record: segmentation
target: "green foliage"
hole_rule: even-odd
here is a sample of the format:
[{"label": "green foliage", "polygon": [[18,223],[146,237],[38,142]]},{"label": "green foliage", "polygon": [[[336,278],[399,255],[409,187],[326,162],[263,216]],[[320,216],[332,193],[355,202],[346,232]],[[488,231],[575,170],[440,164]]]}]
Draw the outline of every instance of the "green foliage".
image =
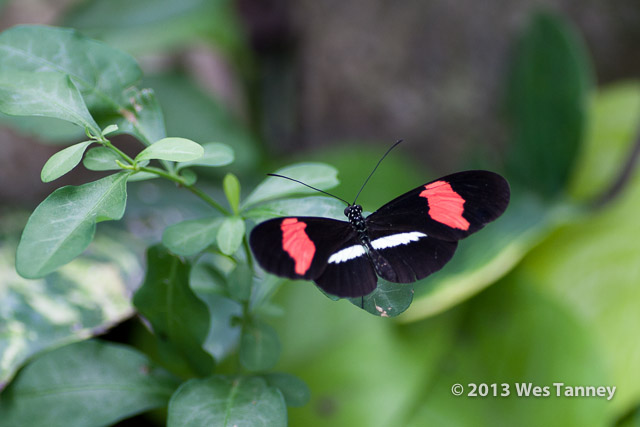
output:
[{"label": "green foliage", "polygon": [[139,153],[134,159],[137,163],[146,160],[158,159],[179,162],[193,161],[203,156],[204,150],[202,146],[190,140],[183,138],[164,138],[149,146]]},{"label": "green foliage", "polygon": [[[147,78],[157,91],[138,86],[142,73],[132,56],[68,29],[33,26],[14,27],[0,34],[0,113],[43,118],[32,130],[45,135],[56,133],[52,119],[63,120],[85,132],[89,139],[58,151],[42,168],[42,181],[51,182],[81,163],[90,171],[116,171],[97,180],[57,189],[34,210],[18,244],[15,264],[18,274],[0,282],[0,295],[10,295],[0,318],[0,381],[9,381],[28,357],[30,361],[1,394],[1,424],[105,425],[154,408],[167,408],[168,425],[286,425],[289,416],[294,425],[381,425],[610,424],[639,405],[638,347],[624,326],[638,323],[637,259],[640,254],[633,212],[638,212],[640,181],[632,174],[620,199],[595,212],[580,202],[600,200],[616,185],[637,131],[640,99],[637,82],[600,91],[591,98],[591,72],[579,38],[560,17],[537,13],[519,41],[509,82],[508,108],[513,141],[508,165],[513,194],[510,208],[500,220],[461,243],[455,258],[439,273],[417,283],[400,285],[382,281],[372,294],[340,303],[304,282],[283,286],[290,281],[263,273],[255,264],[246,237],[255,223],[278,216],[309,215],[344,219],[344,204],[292,181],[269,175],[252,188],[257,155],[251,130],[182,75]],[[204,32],[240,69],[249,62],[230,0],[187,0],[170,20],[161,3],[96,0],[81,4],[66,20],[131,52],[177,46]],[[125,296],[136,283],[132,238],[94,239],[97,222],[122,219],[129,193],[163,191],[162,200],[189,213],[162,232],[162,244],[148,248],[145,277],[132,302],[147,327],[142,340],[134,341],[154,362],[136,348],[92,340],[56,348],[88,337],[123,319],[133,309]],[[577,399],[469,398],[452,396],[451,384],[506,383],[526,382],[617,385],[620,391],[613,403]],[[408,159],[386,161],[370,184],[380,191],[362,192],[363,206],[375,208],[428,176]],[[378,157],[372,150],[342,148],[322,154],[352,175],[339,193],[352,197]],[[323,162],[291,164],[275,171],[324,191],[338,186],[337,169]],[[134,156],[120,149],[112,136],[129,133],[140,143]],[[183,203],[178,191],[188,192],[206,204],[206,210]],[[153,178],[176,184],[170,188],[151,182],[131,190],[132,183]],[[0,244],[0,254],[12,253],[12,246]],[[398,323],[383,319],[403,314]]]},{"label": "green foliage", "polygon": [[539,12],[534,17],[515,48],[515,55],[508,95],[508,110],[513,138],[510,174],[513,179],[547,198],[555,197],[564,190],[583,138],[588,101],[592,90],[592,78],[588,60],[579,39],[568,24],[557,16]]},{"label": "green foliage", "polygon": [[44,354],[26,367],[3,393],[3,398],[0,402],[0,410],[3,415],[1,423],[5,425],[73,425],[96,426],[108,424],[154,408],[165,406],[178,384],[177,379],[165,371],[153,365],[146,356],[128,347],[97,341],[87,341],[66,346]]},{"label": "green foliage", "polygon": [[85,141],[66,148],[53,155],[44,165],[41,174],[41,180],[44,182],[50,182],[66,174],[79,164],[86,149],[94,141]]},{"label": "green foliage", "polygon": [[165,365],[170,366],[172,370],[186,376],[195,374],[201,376],[205,376],[213,372],[213,357],[201,348],[209,330],[209,314],[206,304],[197,297],[189,286],[190,266],[168,252],[161,246],[152,246],[147,252],[147,273],[143,283],[134,296],[133,302],[138,311],[149,321],[158,340],[158,350]]},{"label": "green foliage", "polygon": [[207,379],[194,379],[183,384],[172,397],[169,407],[169,413],[168,426],[195,426],[212,425],[229,426],[247,424],[257,426],[272,427],[287,426],[287,421],[284,398],[278,389],[268,385],[264,379],[259,377],[241,377],[235,378],[217,376]]},{"label": "green foliage", "polygon": [[81,254],[87,247],[93,238],[97,222],[120,219],[124,214],[126,202],[126,181],[129,173],[120,172],[81,186],[67,186],[57,189],[38,206],[31,216],[25,228],[17,250],[16,269],[25,278],[38,278],[52,272]]}]

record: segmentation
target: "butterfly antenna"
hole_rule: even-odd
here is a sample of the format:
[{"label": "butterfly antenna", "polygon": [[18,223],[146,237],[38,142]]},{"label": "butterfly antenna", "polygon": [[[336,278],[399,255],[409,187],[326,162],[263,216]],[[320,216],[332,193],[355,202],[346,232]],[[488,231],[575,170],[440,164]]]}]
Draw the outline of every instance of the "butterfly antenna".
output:
[{"label": "butterfly antenna", "polygon": [[283,178],[288,180],[296,182],[319,192],[335,198],[342,201],[347,204],[347,206],[351,205],[345,200],[339,197],[327,192],[314,187],[303,182],[289,177],[277,174],[269,173],[266,175]]},{"label": "butterfly antenna", "polygon": [[363,184],[361,188],[357,194],[355,199],[353,203],[354,205],[356,201],[362,191],[373,174],[384,159],[391,151],[394,148],[404,140],[399,140],[393,144],[385,153],[380,159],[372,171]]}]

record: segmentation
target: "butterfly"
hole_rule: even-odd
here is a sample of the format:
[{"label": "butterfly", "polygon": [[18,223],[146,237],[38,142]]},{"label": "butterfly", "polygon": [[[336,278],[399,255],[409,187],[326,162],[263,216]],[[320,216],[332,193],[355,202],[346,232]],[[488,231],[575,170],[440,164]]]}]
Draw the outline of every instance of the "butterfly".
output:
[{"label": "butterfly", "polygon": [[472,170],[451,174],[420,186],[392,200],[365,218],[360,205],[347,203],[344,213],[349,221],[318,217],[281,217],[268,220],[255,226],[250,235],[249,243],[258,264],[267,272],[286,278],[312,280],[325,292],[340,297],[363,297],[376,289],[379,277],[387,281],[397,283],[409,283],[422,279],[439,270],[451,259],[457,247],[457,242],[482,228],[499,217],[506,210],[510,197],[510,186],[503,177],[493,172],[481,170]]}]

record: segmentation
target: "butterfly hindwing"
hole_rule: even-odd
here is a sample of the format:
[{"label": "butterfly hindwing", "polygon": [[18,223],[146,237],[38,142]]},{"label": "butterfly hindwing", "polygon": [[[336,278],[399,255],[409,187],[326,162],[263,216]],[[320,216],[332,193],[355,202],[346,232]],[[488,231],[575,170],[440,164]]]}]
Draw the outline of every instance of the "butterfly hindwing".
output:
[{"label": "butterfly hindwing", "polygon": [[377,287],[377,277],[372,263],[364,247],[355,236],[346,242],[332,253],[327,260],[327,265],[324,271],[319,277],[314,280],[317,285],[327,293],[341,297],[359,297],[370,293]]},{"label": "butterfly hindwing", "polygon": [[329,256],[333,253],[346,241],[355,235],[349,223],[328,218],[312,217],[286,217],[272,219],[257,225],[250,234],[250,246],[258,262],[263,269],[273,274],[286,278],[312,280],[320,276],[326,267]]},{"label": "butterfly hindwing", "polygon": [[400,196],[388,203],[366,218],[368,228],[387,229],[398,231],[419,231],[439,240],[457,241],[477,231],[501,215],[509,204],[510,192],[508,182],[499,175],[488,171],[466,171],[449,175],[416,188]]},{"label": "butterfly hindwing", "polygon": [[381,229],[371,226],[368,231],[372,246],[388,264],[390,268],[377,268],[378,274],[387,281],[398,283],[410,283],[423,278],[441,269],[452,258],[457,246],[457,241],[447,241],[433,238],[422,232],[414,231],[395,231],[387,229]]}]

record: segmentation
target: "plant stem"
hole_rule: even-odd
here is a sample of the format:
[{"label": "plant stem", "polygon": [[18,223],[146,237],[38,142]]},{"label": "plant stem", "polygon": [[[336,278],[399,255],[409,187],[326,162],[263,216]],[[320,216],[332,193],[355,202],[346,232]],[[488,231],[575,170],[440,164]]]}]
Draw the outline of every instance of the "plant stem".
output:
[{"label": "plant stem", "polygon": [[187,189],[211,206],[223,214],[227,216],[231,214],[222,206],[212,198],[201,190],[193,185],[187,185],[184,178],[174,173],[170,173],[158,168],[152,167],[138,167],[137,170],[155,174],[176,183],[181,186]]}]

